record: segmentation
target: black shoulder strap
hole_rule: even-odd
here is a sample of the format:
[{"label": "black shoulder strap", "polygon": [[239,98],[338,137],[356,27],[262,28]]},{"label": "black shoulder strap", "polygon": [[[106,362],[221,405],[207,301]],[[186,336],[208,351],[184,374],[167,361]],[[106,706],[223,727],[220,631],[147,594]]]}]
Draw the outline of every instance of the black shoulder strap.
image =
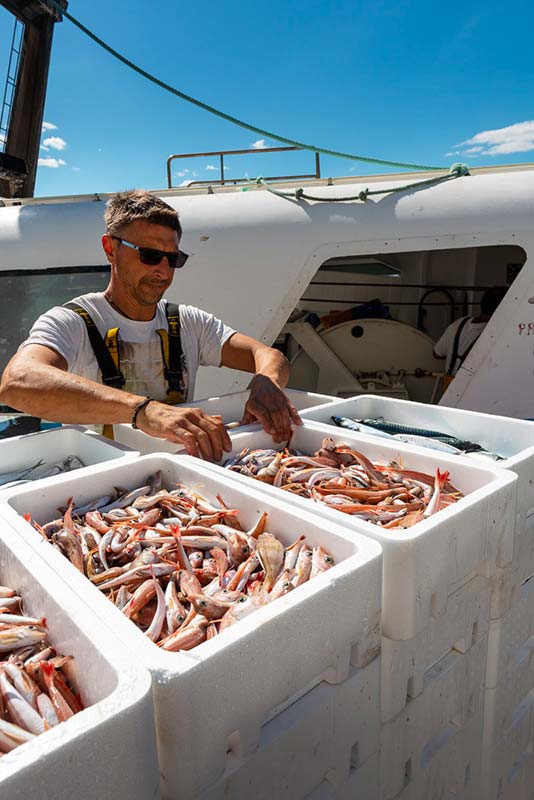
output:
[{"label": "black shoulder strap", "polygon": [[166,305],[166,313],[168,326],[169,344],[169,360],[166,378],[169,384],[170,391],[181,391],[182,387],[182,349],[180,323],[179,305],[167,302]]},{"label": "black shoulder strap", "polygon": [[110,386],[114,388],[122,389],[125,383],[124,378],[119,368],[115,363],[105,344],[103,339],[89,313],[82,307],[71,301],[63,305],[63,307],[71,310],[78,314],[85,324],[90,343],[102,374],[102,382],[106,385]]},{"label": "black shoulder strap", "polygon": [[[455,366],[459,356],[459,343],[461,334],[467,323],[470,318],[466,317],[461,320],[456,331],[454,340],[453,344],[453,348],[449,365],[448,364],[447,374],[452,375]],[[464,359],[467,354],[467,352],[464,356]]]},{"label": "black shoulder strap", "polygon": [[164,366],[164,376],[168,385],[167,394],[167,402],[172,404],[184,402],[183,367],[182,369],[183,354],[181,341],[180,320],[179,306],[166,301],[165,309],[167,321],[167,330],[156,330],[161,342],[162,355]]}]

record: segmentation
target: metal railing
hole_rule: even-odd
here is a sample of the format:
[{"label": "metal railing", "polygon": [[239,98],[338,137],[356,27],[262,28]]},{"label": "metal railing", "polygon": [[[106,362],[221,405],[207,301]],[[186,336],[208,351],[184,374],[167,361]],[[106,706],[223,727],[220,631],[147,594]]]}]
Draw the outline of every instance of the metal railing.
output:
[{"label": "metal railing", "polygon": [[[301,150],[301,148],[290,146],[286,147],[261,148],[199,153],[175,154],[169,156],[167,160],[167,184],[169,189],[174,188],[172,184],[171,165],[174,160],[187,158],[204,157],[218,157],[220,168],[220,178],[216,179],[191,181],[186,185],[190,186],[213,185],[235,185],[249,182],[248,177],[226,179],[224,174],[225,170],[224,157],[230,155],[253,154],[294,151]],[[265,180],[271,181],[286,180],[307,179],[311,178],[320,179],[320,157],[319,153],[315,153],[315,173],[311,174],[272,176],[264,176]]]}]

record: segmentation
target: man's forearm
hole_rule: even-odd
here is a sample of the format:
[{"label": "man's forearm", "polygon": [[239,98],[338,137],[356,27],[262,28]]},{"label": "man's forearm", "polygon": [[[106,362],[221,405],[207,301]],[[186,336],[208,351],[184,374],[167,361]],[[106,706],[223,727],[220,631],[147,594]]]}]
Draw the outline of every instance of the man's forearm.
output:
[{"label": "man's forearm", "polygon": [[89,424],[130,422],[135,407],[143,398],[139,396],[105,386],[50,365],[39,365],[26,372],[22,366],[5,371],[0,389],[0,401],[18,410],[43,418],[59,422]]},{"label": "man's forearm", "polygon": [[283,354],[274,348],[262,347],[255,351],[254,355],[255,369],[255,373],[268,377],[281,387],[285,387],[289,379],[290,373],[290,367],[289,363]]}]

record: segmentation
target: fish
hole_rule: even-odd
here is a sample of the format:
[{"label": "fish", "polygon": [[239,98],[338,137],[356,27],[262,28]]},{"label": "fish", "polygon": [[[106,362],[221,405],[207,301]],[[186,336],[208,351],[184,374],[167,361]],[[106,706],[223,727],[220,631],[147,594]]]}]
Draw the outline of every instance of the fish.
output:
[{"label": "fish", "polygon": [[[277,475],[275,485],[281,489],[317,502],[322,502],[340,512],[353,515],[369,523],[391,528],[406,528],[416,524],[424,518],[461,499],[463,495],[449,481],[449,473],[438,470],[432,475],[404,469],[395,463],[385,464],[374,463],[361,451],[346,443],[336,442],[330,437],[325,437],[318,452],[303,456],[285,449],[280,462],[279,453],[271,456],[273,463],[276,456]],[[258,459],[254,460],[255,450],[248,452],[249,464],[243,474],[262,480],[269,467],[265,462],[269,451],[260,450]],[[297,585],[310,576],[304,554],[308,551],[301,549],[295,563],[294,553],[287,555],[287,566],[295,566],[296,576],[291,580]],[[268,575],[266,579],[267,590],[271,589],[276,579],[270,551],[260,552],[259,543],[262,537],[259,535],[257,552]],[[450,453],[450,447],[437,440],[430,440],[433,445]],[[311,577],[321,571],[317,557]],[[322,466],[326,460],[337,466]],[[235,464],[232,469],[239,472],[242,468]],[[277,563],[278,573],[282,567]]]},{"label": "fish", "polygon": [[0,486],[7,488],[25,482],[37,480],[75,470],[86,466],[76,455],[69,455],[57,462],[52,463],[48,463],[41,459],[31,466],[21,468],[20,470],[7,473],[0,474]]},{"label": "fish", "polygon": [[265,532],[257,538],[257,554],[260,561],[266,574],[264,585],[267,591],[270,591],[274,585],[284,563],[284,556],[285,550],[283,545],[276,537],[269,533]]},{"label": "fish", "polygon": [[[227,507],[221,498],[205,498],[193,488],[181,483],[165,487],[161,472],[158,477],[148,476],[143,485],[132,489],[116,489],[78,508],[71,498],[61,510],[63,516],[38,526],[40,534],[59,549],[65,557],[135,625],[156,645],[170,652],[190,650],[220,635],[229,627],[267,603],[274,602],[312,577],[311,548],[309,564],[298,569],[298,554],[306,538],[285,530],[281,536],[266,532],[269,514],[260,508],[245,524],[239,520],[240,509]],[[43,673],[39,663],[33,662],[27,666],[40,689],[47,685],[49,701],[42,701],[43,711],[51,721],[64,718],[67,711],[56,692],[63,694],[61,678],[47,667]],[[263,450],[243,457],[255,471],[267,470],[259,477],[272,479],[280,467],[284,452]],[[17,604],[18,632],[38,629],[45,621],[37,617],[25,617],[19,611],[17,598],[8,587],[0,598],[0,642],[9,636],[2,629],[2,602]],[[317,555],[313,577],[335,561],[323,548]],[[318,461],[315,469],[324,470],[324,462]],[[284,568],[285,560],[293,566]],[[27,643],[21,639],[20,649]]]},{"label": "fish", "polygon": [[495,453],[488,451],[474,451],[464,453],[465,456],[473,460],[478,460],[481,462],[490,463],[494,463],[503,460],[503,457]]},{"label": "fish", "polygon": [[0,474],[0,486],[2,486],[26,479],[32,472],[44,463],[42,459],[41,459],[31,466],[21,468],[5,473]]},{"label": "fish", "polygon": [[389,439],[392,439],[392,434],[367,425],[360,421],[341,416],[332,416],[331,418],[336,426],[357,432],[381,437]]},{"label": "fish", "polygon": [[[368,429],[395,436],[403,435],[406,436],[415,436],[424,437],[428,439],[436,439],[464,453],[480,452],[478,451],[488,452],[481,444],[460,438],[453,435],[440,431],[409,426],[384,419],[382,416],[376,418],[352,419],[342,418],[359,425],[365,425]],[[503,457],[495,455],[497,460]]]},{"label": "fish", "polygon": [[33,626],[20,626],[16,624],[6,628],[0,629],[0,653],[6,653],[43,642],[46,637],[46,632]]},{"label": "fish", "polygon": [[449,454],[454,455],[461,455],[465,452],[439,439],[433,439],[429,437],[412,434],[396,434],[390,438],[406,443],[424,447]]},{"label": "fish", "polygon": [[[0,615],[0,754],[11,752],[57,724],[81,710],[83,706],[69,685],[69,680],[62,668],[72,661],[72,656],[57,655],[47,642],[46,620],[37,614],[33,617],[12,613],[7,608]],[[12,588],[0,586],[0,604],[18,597]],[[63,713],[59,715],[56,703],[61,706]],[[52,672],[54,676],[51,684],[49,676]]]}]

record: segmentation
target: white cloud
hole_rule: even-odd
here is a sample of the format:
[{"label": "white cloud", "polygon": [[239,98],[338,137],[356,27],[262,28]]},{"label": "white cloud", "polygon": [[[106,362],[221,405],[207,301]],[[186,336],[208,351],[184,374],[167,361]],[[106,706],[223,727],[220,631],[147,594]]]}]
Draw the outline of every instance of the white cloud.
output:
[{"label": "white cloud", "polygon": [[183,177],[190,172],[189,171],[188,169],[183,169],[185,170],[175,172],[174,175],[176,177]]},{"label": "white cloud", "polygon": [[503,128],[479,132],[469,139],[461,143],[462,147],[471,146],[465,152],[492,156],[513,153],[526,152],[534,150],[534,121],[524,121]]},{"label": "white cloud", "polygon": [[193,177],[198,177],[198,173],[196,171],[192,171],[192,173],[191,173]]},{"label": "white cloud", "polygon": [[205,168],[208,171],[217,171],[217,167],[211,164],[207,164]]},{"label": "white cloud", "polygon": [[57,168],[61,166],[65,166],[66,162],[62,159],[58,159],[50,157],[51,158],[38,158],[38,166],[53,168]]},{"label": "white cloud", "polygon": [[254,149],[266,149],[268,146],[265,139],[259,139],[251,144],[250,147]]},{"label": "white cloud", "polygon": [[67,145],[66,141],[60,137],[54,136],[48,138],[43,141],[43,146],[46,148],[51,148],[56,150],[61,151],[65,149]]},{"label": "white cloud", "polygon": [[41,149],[45,151],[49,151],[49,147],[47,147],[42,144],[40,145],[40,149]]},{"label": "white cloud", "polygon": [[187,179],[183,181],[178,185],[181,186],[189,186],[192,181],[188,179]]},{"label": "white cloud", "polygon": [[42,130],[43,134],[44,132],[53,130],[57,130],[57,126],[53,123],[44,121],[42,124]]},{"label": "white cloud", "polygon": [[476,147],[471,147],[466,150],[465,151],[466,154],[476,155],[480,154],[483,150],[483,147],[479,146],[474,146]]},{"label": "white cloud", "polygon": [[80,168],[75,166],[76,167],[72,167],[72,171],[75,172],[80,172]]},{"label": "white cloud", "polygon": [[446,157],[451,156],[456,156],[461,154],[459,150],[456,150],[448,152],[445,155]]}]

